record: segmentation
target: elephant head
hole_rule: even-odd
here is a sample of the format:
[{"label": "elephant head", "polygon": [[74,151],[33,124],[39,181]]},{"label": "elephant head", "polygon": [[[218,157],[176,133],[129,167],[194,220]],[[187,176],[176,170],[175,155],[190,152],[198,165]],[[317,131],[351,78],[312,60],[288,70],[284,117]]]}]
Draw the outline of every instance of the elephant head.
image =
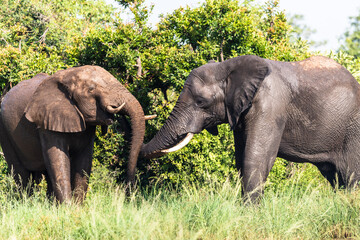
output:
[{"label": "elephant head", "polygon": [[114,116],[117,113],[129,116],[131,120],[132,132],[131,146],[127,172],[127,177],[128,181],[134,181],[136,164],[139,152],[142,144],[145,131],[145,120],[143,111],[141,105],[131,93],[114,78],[111,74],[101,67],[95,66],[83,66],[60,71],[50,76],[39,85],[25,111],[25,117],[31,122],[35,123],[38,128],[59,132],[68,133],[73,133],[85,131],[87,127],[97,125],[107,126],[113,122]]},{"label": "elephant head", "polygon": [[270,72],[270,68],[266,60],[255,56],[240,56],[223,62],[217,63],[212,62],[195,69],[190,73],[185,83],[182,91],[173,110],[163,126],[151,141],[143,146],[141,154],[147,158],[160,156],[170,152],[178,150],[186,145],[191,139],[193,135],[199,133],[204,129],[208,130],[213,135],[217,135],[217,125],[228,122],[233,130],[238,123],[241,113],[250,107],[255,94],[261,83]]}]

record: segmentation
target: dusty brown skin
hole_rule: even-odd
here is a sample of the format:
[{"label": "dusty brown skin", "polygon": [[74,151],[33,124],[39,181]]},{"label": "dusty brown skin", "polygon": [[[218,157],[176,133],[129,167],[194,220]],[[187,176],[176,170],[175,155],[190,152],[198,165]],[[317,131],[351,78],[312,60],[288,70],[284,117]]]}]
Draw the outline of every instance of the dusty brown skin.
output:
[{"label": "dusty brown skin", "polygon": [[16,181],[26,187],[31,176],[37,182],[43,173],[48,181],[48,195],[53,194],[60,202],[69,201],[73,195],[76,200],[81,202],[85,197],[88,185],[88,177],[91,171],[93,147],[96,125],[106,126],[112,123],[115,113],[129,116],[131,123],[131,146],[127,172],[128,183],[134,181],[137,159],[143,141],[145,130],[145,120],[142,107],[132,94],[125,88],[108,72],[101,67],[93,66],[83,66],[60,71],[51,76],[42,73],[29,80],[23,81],[9,91],[5,96],[1,104],[0,123],[0,142],[8,165],[13,170]]},{"label": "dusty brown skin", "polygon": [[178,150],[178,143],[205,129],[213,134],[217,134],[217,125],[229,122],[234,134],[236,164],[243,182],[243,192],[253,200],[257,199],[277,156],[295,162],[309,162],[315,165],[326,179],[334,186],[354,187],[360,180],[360,85],[346,69],[331,59],[319,56],[298,62],[284,62],[272,61],[255,56],[241,56],[218,63],[210,63],[193,70],[188,77],[178,100],[172,112],[160,130],[151,141],[142,147],[142,155],[149,158],[164,155],[172,149]]}]

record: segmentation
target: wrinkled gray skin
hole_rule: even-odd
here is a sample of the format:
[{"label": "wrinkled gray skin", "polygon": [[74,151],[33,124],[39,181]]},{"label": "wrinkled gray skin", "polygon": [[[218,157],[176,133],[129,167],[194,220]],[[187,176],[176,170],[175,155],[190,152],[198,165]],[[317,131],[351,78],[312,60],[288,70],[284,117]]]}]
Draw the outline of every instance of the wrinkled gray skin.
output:
[{"label": "wrinkled gray skin", "polygon": [[88,185],[88,177],[91,171],[93,147],[96,125],[101,125],[105,127],[113,122],[114,110],[125,103],[119,113],[130,117],[132,128],[132,136],[130,153],[127,172],[128,182],[134,181],[137,159],[143,140],[145,129],[144,113],[139,103],[131,93],[124,87],[108,72],[101,67],[93,66],[83,66],[60,71],[51,76],[42,73],[29,80],[23,81],[9,91],[5,96],[1,105],[0,124],[0,141],[8,166],[13,170],[16,181],[26,187],[31,178],[39,183],[40,179],[43,173],[48,181],[48,194],[54,194],[59,202],[69,201],[73,195],[76,200],[81,202],[85,197]]},{"label": "wrinkled gray skin", "polygon": [[295,162],[309,162],[315,165],[334,187],[337,181],[340,186],[351,187],[360,180],[360,86],[351,74],[343,67],[332,60],[324,57],[314,57],[298,62],[281,62],[268,60],[253,56],[241,56],[219,63],[209,63],[192,71],[187,79],[175,107],[164,125],[151,141],[143,146],[141,154],[148,158],[164,155],[161,150],[174,146],[189,133],[198,133],[206,128],[210,133],[217,134],[217,125],[228,122],[234,132],[236,164],[242,178],[244,193],[253,200],[257,199],[277,156]]}]

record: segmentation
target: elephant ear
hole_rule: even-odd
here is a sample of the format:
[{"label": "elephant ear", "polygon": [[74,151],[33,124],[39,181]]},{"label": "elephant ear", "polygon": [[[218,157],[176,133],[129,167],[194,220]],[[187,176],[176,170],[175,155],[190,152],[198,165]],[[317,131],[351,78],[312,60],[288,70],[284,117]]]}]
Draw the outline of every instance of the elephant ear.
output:
[{"label": "elephant ear", "polygon": [[232,130],[237,125],[241,114],[243,112],[251,106],[254,97],[257,91],[265,77],[269,75],[271,70],[269,64],[263,59],[259,57],[255,56],[241,56],[236,58],[230,59],[225,62],[227,69],[229,74],[227,78],[225,93],[225,103],[227,108],[227,112],[229,123]]},{"label": "elephant ear", "polygon": [[71,99],[71,94],[68,93],[69,88],[61,84],[62,74],[57,73],[42,82],[36,90],[27,106],[25,110],[25,116],[29,121],[35,123],[39,129],[40,128],[58,132],[80,132],[85,130],[86,128],[85,122],[82,114]]}]

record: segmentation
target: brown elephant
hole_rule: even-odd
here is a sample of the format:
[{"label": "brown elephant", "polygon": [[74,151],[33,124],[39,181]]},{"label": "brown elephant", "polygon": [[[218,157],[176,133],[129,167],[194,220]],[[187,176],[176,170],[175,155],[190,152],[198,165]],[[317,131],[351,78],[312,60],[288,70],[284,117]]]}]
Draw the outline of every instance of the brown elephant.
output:
[{"label": "brown elephant", "polygon": [[41,73],[30,79],[21,82],[6,94],[1,104],[0,123],[0,140],[7,163],[14,172],[15,180],[25,187],[31,178],[39,182],[43,173],[48,183],[48,194],[54,194],[57,200],[61,202],[70,200],[73,194],[76,200],[81,202],[85,197],[88,185],[88,177],[91,171],[93,147],[96,125],[106,126],[112,123],[116,113],[130,117],[131,125],[131,147],[127,170],[127,182],[134,181],[138,155],[143,141],[145,130],[145,118],[142,107],[135,97],[108,72],[99,66],[82,66],[59,71],[51,76]]}]

